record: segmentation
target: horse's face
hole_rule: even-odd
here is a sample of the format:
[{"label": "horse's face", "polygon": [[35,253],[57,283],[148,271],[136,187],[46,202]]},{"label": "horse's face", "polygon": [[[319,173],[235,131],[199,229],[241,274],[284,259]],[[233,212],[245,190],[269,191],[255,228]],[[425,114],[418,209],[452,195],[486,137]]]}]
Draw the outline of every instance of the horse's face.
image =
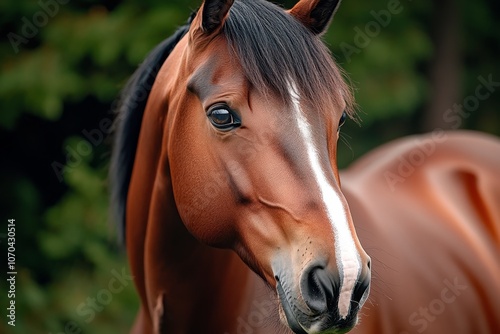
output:
[{"label": "horse's face", "polygon": [[[190,31],[169,58],[166,68],[178,68],[177,76],[159,74],[159,81],[164,83],[169,110],[166,123],[168,127],[167,147],[171,179],[179,214],[191,234],[206,244],[234,249],[251,268],[276,289],[280,299],[282,319],[297,333],[335,332],[351,328],[357,320],[357,312],[368,295],[370,275],[369,259],[358,242],[346,201],[341,192],[336,162],[336,150],[339,128],[345,117],[345,102],[326,94],[313,98],[303,90],[304,84],[296,81],[296,76],[283,71],[284,81],[281,92],[256,86],[248,72],[235,55],[222,28],[232,1],[210,1],[204,5],[194,20]],[[301,1],[287,16],[296,15],[305,25],[318,6],[325,6],[321,12],[333,13],[336,5],[326,1]],[[327,72],[313,74],[317,78],[324,75],[324,85],[334,82]],[[332,86],[325,89],[334,92],[340,88]]]}]

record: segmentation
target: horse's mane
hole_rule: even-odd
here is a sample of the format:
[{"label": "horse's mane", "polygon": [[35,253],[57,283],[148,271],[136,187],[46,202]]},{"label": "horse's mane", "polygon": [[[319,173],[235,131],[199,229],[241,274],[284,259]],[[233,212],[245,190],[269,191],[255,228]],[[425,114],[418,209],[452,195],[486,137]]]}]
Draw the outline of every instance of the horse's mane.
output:
[{"label": "horse's mane", "polygon": [[192,14],[185,25],[181,26],[173,35],[166,39],[153,49],[132,76],[122,91],[119,104],[116,110],[116,114],[113,151],[109,173],[111,189],[111,214],[117,226],[120,241],[125,242],[125,215],[128,190],[132,172],[144,110],[155,79],[162,65],[177,44],[189,29],[194,14]]},{"label": "horse's mane", "polygon": [[[327,47],[321,42],[320,38],[314,35],[298,21],[279,7],[264,0],[236,0],[230,10],[230,13],[224,25],[222,32],[226,38],[235,58],[239,60],[247,78],[254,87],[265,94],[270,91],[281,97],[286,104],[290,99],[290,79],[295,84],[300,94],[307,99],[314,102],[316,106],[330,96],[337,105],[346,104],[346,112],[353,117],[353,99],[350,87],[344,82],[341,71],[335,64]],[[112,214],[118,226],[120,238],[125,241],[125,215],[127,195],[144,111],[151,90],[157,74],[163,63],[176,45],[189,29],[194,13],[185,25],[154,49],[133,75],[122,92],[117,114],[114,145],[110,169]],[[324,111],[332,106],[320,106]]]}]

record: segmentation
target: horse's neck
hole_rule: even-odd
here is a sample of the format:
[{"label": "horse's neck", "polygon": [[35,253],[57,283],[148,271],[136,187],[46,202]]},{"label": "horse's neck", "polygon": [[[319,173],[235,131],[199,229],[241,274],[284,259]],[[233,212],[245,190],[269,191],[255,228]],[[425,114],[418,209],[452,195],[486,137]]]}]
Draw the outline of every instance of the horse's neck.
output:
[{"label": "horse's neck", "polygon": [[161,227],[157,228],[153,236],[148,234],[145,262],[146,286],[151,317],[165,328],[165,332],[172,333],[179,333],[202,332],[208,328],[218,332],[223,333],[228,320],[237,318],[237,313],[230,317],[229,315],[241,310],[240,301],[246,292],[247,282],[249,273],[247,268],[242,266],[241,262],[232,252],[213,249],[201,244],[192,238],[179,219],[166,219]]}]

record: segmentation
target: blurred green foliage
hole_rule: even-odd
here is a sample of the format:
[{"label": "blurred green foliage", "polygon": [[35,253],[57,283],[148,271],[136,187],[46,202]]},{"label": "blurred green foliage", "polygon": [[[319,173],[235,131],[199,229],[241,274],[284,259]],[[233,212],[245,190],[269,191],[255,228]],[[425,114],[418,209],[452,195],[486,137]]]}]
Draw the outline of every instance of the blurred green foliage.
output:
[{"label": "blurred green foliage", "polygon": [[[89,138],[89,131],[100,131],[99,121],[108,118],[121,88],[148,51],[174,31],[201,2],[192,0],[69,1],[65,0],[17,1],[5,0],[0,3],[2,40],[0,44],[1,63],[0,90],[0,144],[2,149],[0,210],[3,227],[8,218],[15,218],[17,223],[16,260],[18,270],[16,297],[17,315],[15,328],[0,321],[0,333],[125,333],[133,320],[138,304],[134,288],[130,283],[90,319],[87,307],[90,298],[102,297],[114,275],[127,265],[108,222],[107,169],[109,161],[109,137],[104,131]],[[422,131],[421,120],[430,96],[428,71],[435,48],[430,20],[435,9],[432,1],[401,1],[402,9],[361,48],[355,42],[359,31],[366,31],[367,24],[375,20],[373,13],[388,8],[389,0],[359,1],[344,1],[324,39],[354,85],[360,113],[361,126],[351,122],[344,127],[342,137],[349,145],[340,144],[339,165],[344,166],[365,152],[393,138]],[[472,2],[459,0],[462,63],[460,100],[475,91],[478,76],[492,74],[494,80],[500,81],[498,58],[500,42],[500,5],[490,0]],[[500,93],[496,92],[487,101],[482,101],[479,110],[466,119],[463,127],[500,134],[500,121],[497,109],[500,104]],[[5,231],[0,231],[1,251],[6,254]],[[346,55],[346,44],[357,47],[360,51]],[[1,291],[7,291],[2,269]],[[29,24],[33,25],[35,32],[28,39]],[[295,1],[283,1],[286,7],[291,7]],[[2,310],[7,299],[2,296]],[[7,266],[3,255],[2,268]]]}]

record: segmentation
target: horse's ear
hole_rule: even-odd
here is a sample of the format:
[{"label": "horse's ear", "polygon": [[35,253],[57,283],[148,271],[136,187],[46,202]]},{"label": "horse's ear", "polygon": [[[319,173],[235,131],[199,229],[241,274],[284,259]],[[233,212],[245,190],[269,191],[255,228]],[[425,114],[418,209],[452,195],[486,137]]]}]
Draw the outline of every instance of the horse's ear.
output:
[{"label": "horse's ear", "polygon": [[234,0],[205,0],[203,5],[201,9],[201,27],[204,33],[211,34],[217,31],[222,27],[230,9],[233,4]]},{"label": "horse's ear", "polygon": [[292,15],[306,26],[311,31],[315,34],[321,34],[325,32],[339,5],[342,0],[301,0],[288,12]]}]

